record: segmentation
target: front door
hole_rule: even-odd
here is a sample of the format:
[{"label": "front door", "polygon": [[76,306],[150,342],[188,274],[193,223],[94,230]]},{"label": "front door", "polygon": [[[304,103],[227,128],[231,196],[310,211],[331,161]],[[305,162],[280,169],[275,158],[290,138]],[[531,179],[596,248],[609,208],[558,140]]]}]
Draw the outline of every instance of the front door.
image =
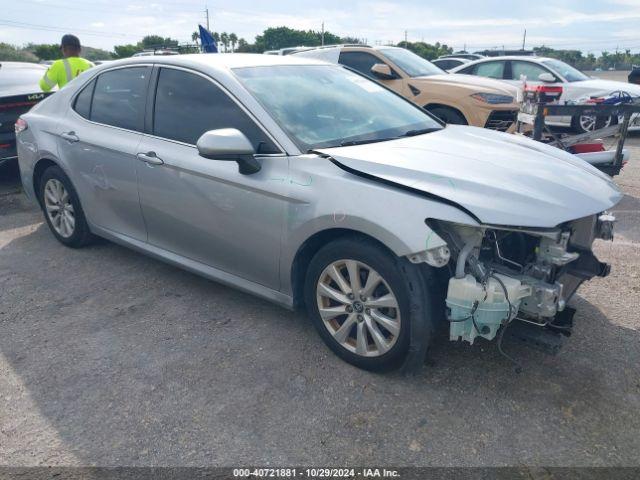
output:
[{"label": "front door", "polygon": [[391,79],[382,79],[378,78],[371,72],[371,68],[376,64],[383,64],[388,65],[384,59],[373,53],[365,52],[359,51],[344,51],[340,53],[339,63],[359,72],[377,82],[381,83],[387,87],[395,91],[399,94],[405,96],[405,91],[407,87],[407,82],[400,74],[390,67],[395,78]]},{"label": "front door", "polygon": [[[238,104],[219,86],[206,76],[184,70],[164,67],[159,69],[150,135],[145,135],[138,149],[140,154],[138,171],[140,201],[148,232],[148,243],[163,249],[274,289],[280,288],[278,267],[282,224],[285,205],[284,197],[273,194],[274,182],[287,178],[288,159],[275,144]],[[200,156],[195,144],[203,132],[221,128],[237,128],[249,138],[259,155],[262,169],[253,175],[240,175],[236,161],[208,159]]]}]

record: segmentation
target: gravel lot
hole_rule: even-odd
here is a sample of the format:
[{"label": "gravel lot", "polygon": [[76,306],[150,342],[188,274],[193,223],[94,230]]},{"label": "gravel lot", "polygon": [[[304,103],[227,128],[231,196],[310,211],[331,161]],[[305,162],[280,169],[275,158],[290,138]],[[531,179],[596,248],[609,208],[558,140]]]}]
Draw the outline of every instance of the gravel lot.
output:
[{"label": "gravel lot", "polygon": [[619,221],[615,242],[597,244],[598,256],[614,265],[611,276],[588,283],[575,299],[577,327],[566,347],[555,357],[512,345],[504,347],[522,362],[525,371],[518,375],[491,343],[479,342],[473,347],[441,341],[431,350],[426,367],[416,377],[362,372],[340,361],[325,347],[305,317],[106,242],[79,251],[59,245],[42,222],[41,213],[21,196],[15,174],[4,170],[0,186],[0,465],[217,465],[318,465],[625,466],[640,466],[640,322],[638,315],[640,284],[640,135],[629,140],[633,160],[618,179],[627,196],[617,208]]}]

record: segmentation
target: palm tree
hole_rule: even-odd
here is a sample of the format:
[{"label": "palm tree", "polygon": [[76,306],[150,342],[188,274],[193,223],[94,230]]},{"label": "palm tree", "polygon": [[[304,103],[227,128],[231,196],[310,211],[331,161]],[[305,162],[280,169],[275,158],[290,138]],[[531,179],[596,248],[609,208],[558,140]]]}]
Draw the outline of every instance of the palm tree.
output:
[{"label": "palm tree", "polygon": [[194,31],[191,37],[193,42],[197,43],[200,36],[198,32],[196,31]]},{"label": "palm tree", "polygon": [[226,53],[228,49],[229,39],[229,35],[225,32],[223,32],[220,36],[220,40],[222,43],[223,44],[225,53]]},{"label": "palm tree", "polygon": [[220,46],[220,34],[217,32],[212,32],[212,38],[213,38],[215,42],[218,47]]},{"label": "palm tree", "polygon": [[237,41],[238,43],[238,38],[236,34],[235,33],[231,33],[229,36],[229,40],[231,44],[232,54],[235,50],[235,48]]}]

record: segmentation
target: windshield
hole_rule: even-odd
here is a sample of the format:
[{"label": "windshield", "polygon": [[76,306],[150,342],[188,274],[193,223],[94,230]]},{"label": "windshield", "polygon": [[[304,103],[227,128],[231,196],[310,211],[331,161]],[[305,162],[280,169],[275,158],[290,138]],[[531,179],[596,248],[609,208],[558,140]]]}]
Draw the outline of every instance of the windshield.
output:
[{"label": "windshield", "polygon": [[429,76],[433,75],[446,74],[443,70],[425,59],[408,50],[400,48],[386,48],[377,50],[387,57],[407,74],[411,77]]},{"label": "windshield", "polygon": [[342,67],[330,65],[284,65],[278,66],[237,68],[234,72],[247,89],[265,108],[299,147],[304,151],[322,148],[373,142],[422,133],[442,128],[440,124],[419,108],[375,83]]},{"label": "windshield", "polygon": [[561,61],[553,59],[548,60],[544,60],[540,62],[549,67],[555,71],[563,77],[569,82],[574,82],[587,80],[590,78],[580,71],[573,67]]}]

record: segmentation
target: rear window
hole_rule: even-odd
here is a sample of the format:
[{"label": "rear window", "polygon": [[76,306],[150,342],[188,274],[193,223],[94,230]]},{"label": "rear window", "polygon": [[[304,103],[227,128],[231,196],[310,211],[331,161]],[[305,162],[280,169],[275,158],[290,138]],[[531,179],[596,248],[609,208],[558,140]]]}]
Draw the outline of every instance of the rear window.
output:
[{"label": "rear window", "polygon": [[47,70],[38,66],[15,67],[0,64],[0,93],[4,96],[18,95],[22,94],[40,92],[39,81]]}]

